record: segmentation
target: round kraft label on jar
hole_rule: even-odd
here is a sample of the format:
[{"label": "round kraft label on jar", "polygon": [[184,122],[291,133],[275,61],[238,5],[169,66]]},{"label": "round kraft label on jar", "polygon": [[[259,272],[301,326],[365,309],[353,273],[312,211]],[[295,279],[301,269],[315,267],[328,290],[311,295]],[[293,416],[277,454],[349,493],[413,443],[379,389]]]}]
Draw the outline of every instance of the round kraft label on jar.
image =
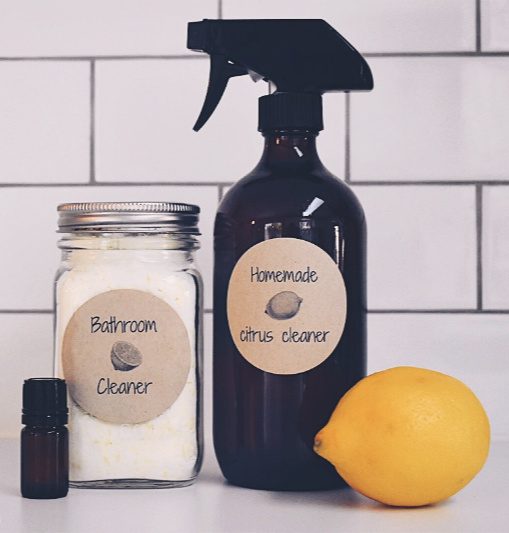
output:
[{"label": "round kraft label on jar", "polygon": [[133,424],[145,422],[158,416],[170,408],[179,396],[185,386],[191,366],[191,347],[186,327],[177,312],[167,303],[153,295],[139,290],[122,289],[109,291],[98,295],[85,302],[72,316],[65,330],[62,347],[62,361],[63,371],[72,400],[86,412],[101,420],[117,424]]},{"label": "round kraft label on jar", "polygon": [[305,240],[290,238],[275,238],[257,244],[244,253],[235,266],[229,283],[227,299],[227,309],[229,328],[236,347],[245,359],[260,370],[275,374],[295,374],[307,371],[317,366],[329,357],[340,341],[346,321],[347,303],[345,283],[337,265],[324,250]]}]

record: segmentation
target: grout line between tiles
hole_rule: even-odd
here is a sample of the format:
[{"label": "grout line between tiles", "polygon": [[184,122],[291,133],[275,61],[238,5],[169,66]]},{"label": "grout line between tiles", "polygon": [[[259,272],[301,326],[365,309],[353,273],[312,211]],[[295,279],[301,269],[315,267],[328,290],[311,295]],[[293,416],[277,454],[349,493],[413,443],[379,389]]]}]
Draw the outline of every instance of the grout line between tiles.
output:
[{"label": "grout line between tiles", "polygon": [[90,183],[94,184],[96,180],[95,177],[95,94],[96,90],[95,61],[91,61],[90,64],[90,134],[90,140],[89,138],[90,146],[89,148],[90,152]]},{"label": "grout line between tiles", "polygon": [[350,135],[351,127],[351,99],[350,94],[348,91],[345,96],[345,161],[344,178],[346,183],[351,183],[351,139]]},{"label": "grout line between tiles", "polygon": [[509,51],[459,51],[457,52],[374,52],[362,53],[363,57],[372,58],[382,57],[393,58],[441,58],[472,57],[509,57]]},{"label": "grout line between tiles", "polygon": [[223,2],[222,0],[218,0],[218,19],[222,19],[223,17]]},{"label": "grout line between tiles", "polygon": [[[0,188],[30,188],[53,187],[79,187],[88,186],[109,187],[162,186],[181,186],[204,187],[219,187],[224,188],[232,186],[236,182],[211,181],[207,182],[195,181],[180,181],[176,182],[168,181],[155,181],[149,182],[131,181],[127,182],[121,181],[95,181],[94,183],[86,182],[56,183],[38,183],[34,182],[22,183],[0,183]],[[353,186],[477,186],[509,186],[509,180],[488,181],[470,180],[457,180],[453,181],[431,180],[394,180],[390,181],[386,180],[350,180],[349,184]]]},{"label": "grout line between tiles", "polygon": [[445,180],[428,180],[422,179],[420,180],[351,180],[349,185],[362,186],[410,186],[414,185],[435,186],[470,186],[474,185],[505,186],[509,185],[509,180],[499,180],[495,181],[489,180],[484,181],[482,180],[469,179],[463,180],[453,180],[449,181]]},{"label": "grout line between tiles", "polygon": [[187,59],[207,59],[208,55],[198,53],[190,54],[161,54],[121,55],[106,55],[64,56],[0,56],[0,61],[66,61],[94,61],[139,60],[158,60]]},{"label": "grout line between tiles", "polygon": [[480,53],[482,46],[481,23],[481,0],[475,0],[475,28],[476,48],[476,52]]},{"label": "grout line between tiles", "polygon": [[222,199],[224,194],[224,187],[223,185],[219,185],[218,188],[218,203],[221,202]]},{"label": "grout line between tiles", "polygon": [[63,187],[81,187],[85,186],[104,187],[112,187],[161,186],[185,186],[200,187],[229,186],[233,184],[229,182],[145,182],[113,182],[103,181],[91,183],[89,181],[85,182],[59,183],[0,183],[0,188],[44,188],[48,187],[52,188]]},{"label": "grout line between tiles", "polygon": [[[194,54],[152,54],[130,55],[102,55],[68,56],[1,56],[0,61],[93,61],[111,61],[146,60],[167,60],[182,59],[197,60],[207,59],[207,55],[196,53]],[[363,56],[369,58],[385,57],[390,58],[421,58],[474,57],[509,57],[509,51],[473,51],[412,52],[369,52],[363,53]]]},{"label": "grout line between tiles", "polygon": [[3,314],[53,314],[55,310],[51,309],[12,309],[14,310],[8,309],[0,309],[0,315]]},{"label": "grout line between tiles", "polygon": [[483,223],[483,189],[482,185],[476,185],[476,246],[477,262],[476,266],[477,286],[477,309],[482,311],[483,305],[483,268],[482,245]]}]

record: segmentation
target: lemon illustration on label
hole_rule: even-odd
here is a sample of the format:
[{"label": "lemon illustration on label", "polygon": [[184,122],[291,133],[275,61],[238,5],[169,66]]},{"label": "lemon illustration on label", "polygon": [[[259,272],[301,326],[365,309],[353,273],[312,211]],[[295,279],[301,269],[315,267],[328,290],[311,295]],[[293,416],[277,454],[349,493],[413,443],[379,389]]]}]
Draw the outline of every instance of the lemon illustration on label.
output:
[{"label": "lemon illustration on label", "polygon": [[124,341],[118,341],[113,344],[111,351],[111,361],[115,370],[124,371],[128,371],[132,370],[140,365],[142,361],[142,356],[140,351],[131,343]]},{"label": "lemon illustration on label", "polygon": [[299,312],[303,299],[298,296],[294,291],[282,291],[272,297],[267,304],[265,312],[272,318],[278,320],[287,320],[295,316]]}]

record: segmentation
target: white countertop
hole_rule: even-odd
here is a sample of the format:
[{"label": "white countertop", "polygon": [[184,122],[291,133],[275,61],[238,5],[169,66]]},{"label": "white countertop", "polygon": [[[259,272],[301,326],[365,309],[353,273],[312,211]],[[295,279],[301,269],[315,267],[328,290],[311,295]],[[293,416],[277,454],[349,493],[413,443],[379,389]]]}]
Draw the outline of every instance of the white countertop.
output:
[{"label": "white countertop", "polygon": [[67,498],[56,500],[30,500],[22,498],[19,493],[19,450],[17,440],[0,440],[0,532],[61,533],[118,533],[197,532],[201,533],[286,532],[395,532],[407,533],[414,532],[439,533],[467,532],[494,533],[509,531],[509,442],[494,443],[486,466],[476,479],[453,499],[435,507],[412,509],[398,509],[382,506],[349,490],[308,493],[284,493],[247,490],[225,484],[213,457],[213,450],[209,447],[203,471],[194,486],[178,489],[140,490],[95,490],[71,489]]}]

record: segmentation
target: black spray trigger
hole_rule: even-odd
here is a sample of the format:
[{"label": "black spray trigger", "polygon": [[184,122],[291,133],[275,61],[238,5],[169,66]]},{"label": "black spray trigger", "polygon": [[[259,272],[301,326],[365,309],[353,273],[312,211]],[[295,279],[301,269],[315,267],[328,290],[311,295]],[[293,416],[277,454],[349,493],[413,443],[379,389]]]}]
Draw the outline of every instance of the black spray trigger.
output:
[{"label": "black spray trigger", "polygon": [[249,75],[253,81],[263,80],[270,83],[271,93],[259,98],[259,131],[302,128],[319,131],[323,129],[322,110],[322,94],[329,92],[367,90],[373,89],[373,79],[369,66],[362,56],[347,40],[325,21],[320,19],[280,19],[214,20],[207,19],[188,23],[187,47],[191,50],[205,52],[212,58],[208,90],[200,115],[194,127],[196,132],[204,125],[216,108],[226,88],[229,78],[241,75]]},{"label": "black spray trigger", "polygon": [[224,56],[215,54],[210,56],[210,66],[209,81],[205,100],[198,118],[193,128],[194,131],[199,131],[208,120],[221,100],[230,78],[248,74],[248,70],[244,67],[236,65],[230,61]]}]

